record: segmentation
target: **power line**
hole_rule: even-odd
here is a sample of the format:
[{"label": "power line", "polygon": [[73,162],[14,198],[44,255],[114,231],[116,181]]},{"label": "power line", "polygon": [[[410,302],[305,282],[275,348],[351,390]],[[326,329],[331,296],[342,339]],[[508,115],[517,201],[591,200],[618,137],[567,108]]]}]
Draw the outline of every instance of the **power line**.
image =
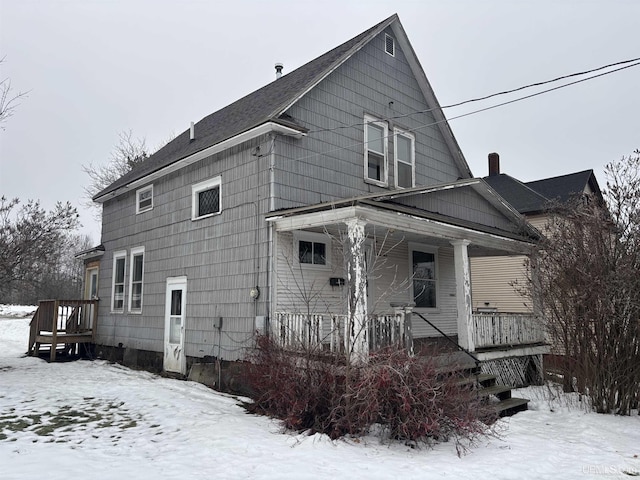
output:
[{"label": "power line", "polygon": [[[565,79],[584,75],[612,67],[640,61],[640,57],[631,59],[619,61],[591,69],[565,75],[552,79],[529,84],[512,89],[498,92],[481,97],[466,100],[456,103],[440,107],[442,110],[452,108],[475,102],[486,100],[493,97],[505,95],[530,88],[556,82]],[[438,108],[436,107],[428,109],[415,111],[404,114],[382,118],[381,121],[385,121],[408,117],[414,115],[428,113]],[[328,132],[365,125],[365,121],[352,124],[323,129],[311,130],[308,133]],[[638,63],[621,68],[616,69],[575,82],[572,82],[565,85],[570,85],[608,74],[636,65]],[[550,89],[539,93],[545,93],[555,89]],[[497,106],[504,105],[514,102],[506,102]],[[450,119],[461,118],[459,115]],[[528,96],[521,99],[531,98]],[[472,115],[469,113],[462,116]],[[487,110],[483,108],[481,111]]]},{"label": "power line", "polygon": [[[627,60],[610,65],[620,65],[635,61],[636,63],[625,65],[616,69],[612,70],[564,84],[511,100],[500,103],[445,119],[422,125],[405,131],[406,132],[412,132],[449,121],[461,118],[517,102],[534,97],[570,86],[617,72],[622,70],[640,65],[640,57],[632,60]],[[305,156],[296,158],[296,160],[301,160],[331,153],[342,150],[350,149],[363,145],[363,142],[358,142],[343,147],[339,147],[322,152],[315,153]],[[366,123],[359,123],[351,126],[339,127],[335,128],[346,128],[363,125]],[[568,78],[579,74],[572,74],[563,78]],[[606,67],[600,67],[591,71],[596,71]],[[390,134],[383,137],[387,139],[393,134]],[[492,94],[493,97],[504,93]],[[518,91],[528,87],[519,87]],[[470,100],[463,103],[468,103],[476,100]],[[435,109],[430,109],[423,112],[431,111]],[[545,83],[553,82],[551,80]],[[421,112],[412,112],[416,114]],[[407,113],[405,116],[411,115]]]}]

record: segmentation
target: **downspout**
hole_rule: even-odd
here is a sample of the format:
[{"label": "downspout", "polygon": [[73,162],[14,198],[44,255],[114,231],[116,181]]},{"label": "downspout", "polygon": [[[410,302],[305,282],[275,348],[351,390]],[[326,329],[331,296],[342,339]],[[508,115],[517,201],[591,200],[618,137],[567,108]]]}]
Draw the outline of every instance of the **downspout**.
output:
[{"label": "downspout", "polygon": [[[265,327],[267,333],[269,330],[269,324],[271,320],[271,309],[275,299],[275,291],[274,280],[275,276],[273,270],[275,263],[273,262],[274,248],[274,232],[275,226],[273,222],[268,222],[268,246],[267,269],[267,275],[268,295],[266,299],[266,315],[267,321]],[[269,160],[269,212],[275,211],[275,156],[276,134],[270,134],[271,140],[271,144]]]}]

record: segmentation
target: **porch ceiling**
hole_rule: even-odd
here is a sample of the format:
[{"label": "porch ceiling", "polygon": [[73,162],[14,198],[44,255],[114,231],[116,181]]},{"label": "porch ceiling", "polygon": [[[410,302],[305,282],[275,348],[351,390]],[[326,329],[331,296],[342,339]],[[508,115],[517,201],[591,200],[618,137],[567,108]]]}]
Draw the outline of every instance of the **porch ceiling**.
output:
[{"label": "porch ceiling", "polygon": [[391,238],[403,239],[409,241],[427,243],[437,246],[449,246],[451,241],[466,240],[470,242],[468,251],[470,256],[505,255],[530,254],[534,241],[523,236],[480,225],[467,223],[467,225],[458,225],[422,215],[412,209],[411,214],[403,208],[388,208],[388,204],[383,204],[384,208],[379,204],[372,205],[367,202],[355,202],[351,205],[321,209],[316,207],[307,211],[300,209],[271,216],[266,220],[274,223],[277,231],[310,230],[336,230],[348,220],[356,218],[367,223],[365,230],[368,235],[391,235]]}]

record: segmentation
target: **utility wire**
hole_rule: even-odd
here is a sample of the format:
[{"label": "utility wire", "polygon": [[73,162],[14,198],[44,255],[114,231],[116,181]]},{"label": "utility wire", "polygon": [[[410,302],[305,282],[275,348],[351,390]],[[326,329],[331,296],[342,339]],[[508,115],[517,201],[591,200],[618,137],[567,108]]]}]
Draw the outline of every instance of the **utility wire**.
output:
[{"label": "utility wire", "polygon": [[[605,72],[544,90],[528,95],[472,111],[449,118],[422,125],[408,130],[404,130],[404,132],[412,132],[452,120],[461,118],[517,102],[534,97],[580,83],[596,78],[608,75],[622,70],[640,65],[640,57],[630,61],[636,61],[636,63],[625,65],[616,69]],[[358,142],[343,147],[339,147],[322,152],[315,153],[305,156],[297,158],[296,160],[301,160],[331,153],[342,150],[354,148],[363,144],[363,142]],[[628,63],[629,61],[617,62],[617,65]],[[387,139],[394,134],[388,134],[382,138]],[[364,123],[360,123],[352,126],[364,125]],[[338,127],[342,129],[347,127]],[[521,87],[520,89],[527,87]]]},{"label": "utility wire", "polygon": [[[493,97],[505,95],[530,88],[556,82],[565,79],[580,76],[599,71],[612,67],[640,61],[640,57],[632,59],[623,60],[588,70],[573,73],[565,75],[548,80],[532,83],[512,89],[498,92],[481,97],[471,99],[440,107],[442,110],[452,108],[475,102],[486,100]],[[380,119],[382,121],[393,120],[401,118],[405,118],[414,115],[428,113],[438,108],[436,107],[428,109],[415,111],[407,113]],[[323,129],[310,130],[308,133],[328,132],[343,129],[366,125],[365,121],[352,124]],[[618,71],[638,64],[634,64],[597,75],[589,77],[581,81],[587,80]],[[565,85],[572,85],[580,82],[573,82]],[[513,102],[507,102],[499,105],[505,105]],[[552,91],[553,89],[541,92]],[[459,116],[450,119],[460,118]],[[526,99],[531,97],[522,97]],[[463,116],[472,114],[470,113]]]}]

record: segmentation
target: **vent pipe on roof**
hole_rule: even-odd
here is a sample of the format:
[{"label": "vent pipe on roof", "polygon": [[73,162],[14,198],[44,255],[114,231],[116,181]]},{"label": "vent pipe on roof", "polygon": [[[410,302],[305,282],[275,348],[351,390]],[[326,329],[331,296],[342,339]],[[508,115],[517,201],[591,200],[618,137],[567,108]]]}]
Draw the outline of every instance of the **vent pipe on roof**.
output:
[{"label": "vent pipe on roof", "polygon": [[500,161],[499,154],[494,152],[488,154],[489,174],[489,176],[495,176],[500,174]]},{"label": "vent pipe on roof", "polygon": [[194,122],[191,122],[190,125],[190,141],[192,141],[195,139],[195,135]]},{"label": "vent pipe on roof", "polygon": [[276,63],[275,65],[276,75],[276,79],[282,78],[281,77],[282,75],[283,65],[282,63]]}]

